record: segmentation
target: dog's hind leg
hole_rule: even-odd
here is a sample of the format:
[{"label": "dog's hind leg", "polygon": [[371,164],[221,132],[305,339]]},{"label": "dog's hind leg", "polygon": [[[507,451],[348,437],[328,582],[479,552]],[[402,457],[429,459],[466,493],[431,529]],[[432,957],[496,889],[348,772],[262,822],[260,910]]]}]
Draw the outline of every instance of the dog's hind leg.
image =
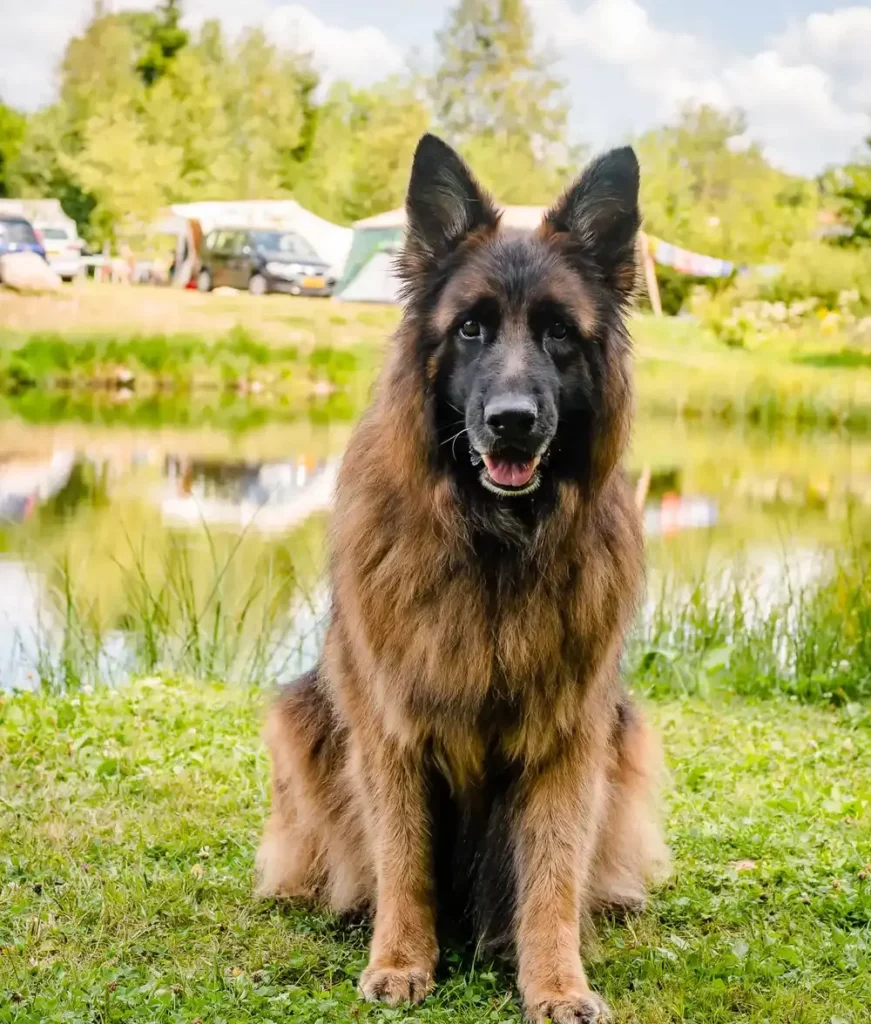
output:
[{"label": "dog's hind leg", "polygon": [[359,795],[351,777],[347,735],[319,681],[316,669],[283,688],[269,713],[264,735],[272,760],[272,809],[257,857],[257,894],[317,899],[337,911],[356,910],[370,901],[374,888],[374,872],[369,845],[362,825]]},{"label": "dog's hind leg", "polygon": [[644,909],[648,884],[666,877],[670,858],[662,836],[658,810],[658,794],[661,772],[661,752],[656,735],[627,695],[620,707],[613,740],[613,759],[609,774],[608,801],[590,879],[591,909],[620,915]]},{"label": "dog's hind leg", "polygon": [[328,723],[325,718],[322,698],[317,689],[316,671],[311,671],[283,689],[269,711],[264,731],[264,739],[270,752],[272,769],[272,796],[271,811],[256,859],[257,877],[256,892],[263,896],[313,897],[325,880],[316,820],[312,821],[307,807],[312,795],[306,791],[316,785],[315,759],[326,738]]}]

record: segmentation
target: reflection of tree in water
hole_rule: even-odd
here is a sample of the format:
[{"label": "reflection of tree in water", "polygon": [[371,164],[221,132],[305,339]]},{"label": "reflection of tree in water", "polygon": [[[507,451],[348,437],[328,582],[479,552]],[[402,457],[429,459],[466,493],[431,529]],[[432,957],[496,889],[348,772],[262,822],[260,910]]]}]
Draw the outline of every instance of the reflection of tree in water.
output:
[{"label": "reflection of tree in water", "polygon": [[290,456],[287,460],[270,462],[210,460],[167,455],[165,461],[165,474],[169,481],[175,483],[179,497],[217,498],[227,501],[246,502],[256,505],[291,501],[330,467],[330,459],[306,456]]},{"label": "reflection of tree in water", "polygon": [[39,514],[44,518],[66,518],[77,512],[81,506],[104,507],[109,505],[108,480],[108,463],[96,463],[79,459],[73,465],[66,483],[41,506]]}]

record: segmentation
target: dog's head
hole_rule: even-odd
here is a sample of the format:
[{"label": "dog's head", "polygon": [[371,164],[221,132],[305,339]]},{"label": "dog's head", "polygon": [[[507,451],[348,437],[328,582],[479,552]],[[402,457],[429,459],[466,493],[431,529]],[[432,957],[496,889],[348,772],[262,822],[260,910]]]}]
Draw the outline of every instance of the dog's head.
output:
[{"label": "dog's head", "polygon": [[631,148],[617,149],[594,161],[545,216],[537,230],[521,234],[500,226],[500,215],[459,156],[438,138],[427,134],[417,147],[407,201],[408,231],[400,266],[431,413],[433,456],[440,469],[454,474],[465,496],[479,508],[489,502],[519,512],[544,510],[564,479],[593,489],[610,473],[622,453],[628,431],[631,390],[628,364],[629,344],[622,318],[635,281],[639,170]]}]

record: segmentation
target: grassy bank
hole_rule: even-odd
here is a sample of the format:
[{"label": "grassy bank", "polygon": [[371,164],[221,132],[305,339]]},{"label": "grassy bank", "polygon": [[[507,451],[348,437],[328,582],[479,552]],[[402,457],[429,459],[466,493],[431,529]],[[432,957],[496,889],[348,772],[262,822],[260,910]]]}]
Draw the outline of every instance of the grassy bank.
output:
[{"label": "grassy bank", "polygon": [[80,392],[125,391],[141,398],[165,393],[222,391],[276,395],[295,400],[338,388],[352,395],[357,405],[362,404],[380,358],[384,339],[396,322],[395,310],[375,307],[337,306],[329,301],[277,296],[256,299],[246,294],[223,296],[149,288],[125,288],[84,284],[50,296],[22,296],[0,291],[0,393],[17,397],[25,416],[46,405],[27,398],[34,391]]},{"label": "grassy bank", "polygon": [[871,361],[864,352],[848,347],[843,337],[815,333],[776,338],[751,350],[728,347],[688,319],[637,317],[634,324],[639,405],[647,411],[691,418],[749,422],[769,425],[785,422],[808,426],[871,429]]},{"label": "grassy bank", "polygon": [[[262,702],[252,691],[148,678],[117,692],[7,697],[0,711],[0,1021],[20,1024],[118,1022],[137,1024],[395,1021],[520,1022],[510,974],[455,950],[445,951],[445,976],[436,994],[415,1013],[358,1006],[353,985],[365,961],[367,928],[296,908],[251,899],[252,856],[267,806],[267,764],[258,736]],[[618,1023],[689,1021],[707,1024],[860,1024],[871,1001],[871,847],[870,720],[867,714],[811,708],[779,699],[765,703],[730,698],[707,701],[669,698],[650,707],[669,754],[668,830],[675,861],[674,879],[655,894],[646,913],[621,925],[605,922],[589,958],[591,981],[610,1000]]]},{"label": "grassy bank", "polygon": [[27,399],[35,391],[45,395],[49,392],[124,392],[141,397],[164,393],[220,391],[278,395],[298,400],[340,389],[354,394],[363,402],[381,353],[363,343],[351,349],[321,342],[305,350],[294,344],[270,344],[257,339],[244,327],[235,326],[224,336],[212,341],[192,335],[168,335],[95,336],[77,340],[58,333],[35,334],[18,343],[13,337],[0,347],[0,392],[19,396],[21,408],[45,407],[44,398],[39,404]]},{"label": "grassy bank", "polygon": [[[67,411],[82,416],[82,393],[125,391],[133,409],[153,395],[208,392],[278,396],[296,402],[322,391],[341,391],[348,416],[362,408],[398,315],[396,308],[338,304],[323,300],[274,296],[258,299],[246,295],[220,296],[156,289],[88,285],[63,291],[59,296],[24,297],[0,292],[0,389],[13,409],[26,418],[45,418],[60,411],[48,399],[63,390],[76,396]],[[781,333],[751,349],[731,348],[692,321],[641,315],[634,319],[639,405],[648,411],[688,417],[769,424],[778,422],[871,429],[871,358],[840,335],[809,332]]]},{"label": "grassy bank", "polygon": [[[10,549],[32,567],[29,585],[15,580],[16,593],[38,608],[39,625],[18,635],[12,654],[26,664],[33,680],[53,689],[94,684],[107,677],[119,683],[131,674],[163,672],[270,686],[295,674],[316,645],[329,612],[323,562],[327,513],[314,514],[276,534],[258,532],[256,519],[242,531],[212,530],[196,520],[177,532],[163,530],[160,504],[137,499],[138,489],[154,477],[146,467],[131,495],[102,500],[103,477],[81,475],[76,491],[89,497],[74,510],[67,497],[58,508],[50,503],[29,523],[0,529],[0,551]],[[826,707],[871,699],[871,553],[857,542],[837,552],[795,542],[789,549],[703,550],[690,543],[679,547],[651,543],[649,592],[628,646],[625,668],[638,687],[650,696],[786,696]]]},{"label": "grassy bank", "polygon": [[649,694],[710,696],[726,692],[755,697],[785,696],[826,706],[871,700],[871,574],[866,551],[855,551],[839,560],[818,551],[798,567],[784,553],[776,575],[743,568],[740,555],[729,567],[706,570],[695,578],[660,572],[650,585],[649,602],[630,641],[629,671],[636,684]]}]

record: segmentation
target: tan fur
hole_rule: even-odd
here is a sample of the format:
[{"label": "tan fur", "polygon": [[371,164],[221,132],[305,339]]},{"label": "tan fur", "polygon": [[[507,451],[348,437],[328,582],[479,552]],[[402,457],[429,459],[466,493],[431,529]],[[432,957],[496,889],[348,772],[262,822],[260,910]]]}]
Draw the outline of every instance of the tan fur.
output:
[{"label": "tan fur", "polygon": [[[421,999],[430,990],[437,957],[432,849],[424,771],[429,757],[459,797],[479,785],[493,750],[518,772],[511,819],[517,891],[513,936],[523,1002],[532,1021],[593,1021],[605,1007],[589,990],[578,950],[582,915],[595,908],[636,909],[666,857],[654,811],[658,758],[655,739],[621,688],[618,663],[643,571],[640,517],[619,465],[630,431],[631,387],[628,350],[607,383],[590,491],[563,483],[556,511],[535,528],[512,586],[489,597],[453,482],[431,471],[422,376],[412,357],[415,330],[408,318],[399,331],[372,406],[355,430],[340,475],[332,531],[333,614],[319,672],[287,690],[271,711],[265,735],[273,761],[273,808],[258,858],[261,893],[312,897],[338,909],[369,904],[376,910],[370,964],[360,981],[363,995],[391,1002]],[[432,380],[438,367],[431,360],[424,375]]]}]

